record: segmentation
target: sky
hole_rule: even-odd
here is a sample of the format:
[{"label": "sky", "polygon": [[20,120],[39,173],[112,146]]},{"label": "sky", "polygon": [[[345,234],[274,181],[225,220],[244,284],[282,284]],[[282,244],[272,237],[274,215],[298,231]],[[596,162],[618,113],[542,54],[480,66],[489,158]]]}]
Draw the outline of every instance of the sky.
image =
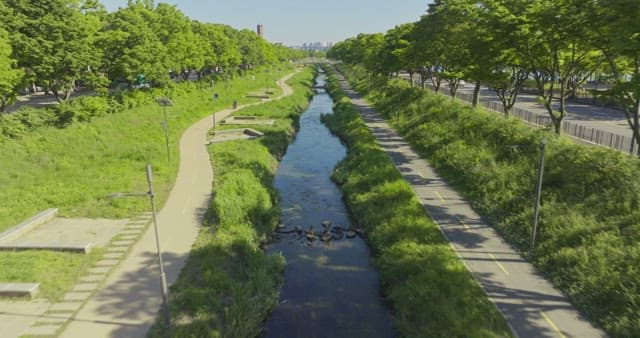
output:
[{"label": "sky", "polygon": [[[361,33],[383,33],[399,24],[418,21],[427,9],[430,0],[261,0],[156,0],[156,3],[163,2],[175,5],[190,18],[203,22],[227,24],[237,29],[250,29],[255,31],[258,24],[263,24],[265,38],[272,43],[282,43],[288,46],[299,46],[306,42],[338,42]],[[110,12],[126,6],[128,0],[100,0]]]}]

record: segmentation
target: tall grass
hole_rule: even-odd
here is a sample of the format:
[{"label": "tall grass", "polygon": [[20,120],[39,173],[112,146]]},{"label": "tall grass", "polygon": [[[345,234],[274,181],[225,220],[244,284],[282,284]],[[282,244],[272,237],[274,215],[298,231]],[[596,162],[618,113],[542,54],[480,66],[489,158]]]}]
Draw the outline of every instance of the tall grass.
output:
[{"label": "tall grass", "polygon": [[336,101],[335,114],[323,116],[323,122],[348,145],[348,155],[335,169],[333,178],[342,188],[347,205],[357,222],[365,228],[376,265],[380,272],[384,295],[392,307],[394,315],[394,325],[400,337],[495,337],[511,335],[506,322],[444,239],[437,226],[426,214],[411,188],[394,166],[386,153],[377,146],[376,142],[354,107],[338,86],[334,76],[329,79],[330,92]]},{"label": "tall grass", "polygon": [[[558,137],[547,131],[531,128],[514,119],[505,119],[493,113],[475,109],[406,85],[399,80],[377,85],[380,90],[369,94],[375,106],[401,133],[423,157],[427,158],[443,177],[455,185],[507,240],[518,248],[561,289],[571,298],[572,302],[594,322],[602,326],[612,336],[623,337],[640,336],[640,177],[640,160],[605,148],[578,145],[563,137]],[[547,140],[545,171],[537,246],[530,256],[529,249],[534,201],[534,191],[540,143],[543,138]],[[361,75],[360,83],[367,79]]]},{"label": "tall grass", "polygon": [[175,319],[171,331],[163,331],[160,321],[153,327],[148,336],[173,337],[255,337],[259,335],[268,312],[277,304],[279,286],[285,260],[280,256],[269,256],[260,248],[278,222],[280,212],[277,195],[272,183],[278,164],[294,134],[300,114],[307,105],[311,95],[310,88],[313,75],[309,69],[289,80],[295,91],[293,95],[281,100],[247,108],[237,113],[275,119],[274,126],[250,126],[265,133],[263,138],[255,140],[241,140],[215,144],[209,149],[215,174],[214,195],[209,212],[209,221],[200,233],[183,270],[170,292],[171,311]]}]

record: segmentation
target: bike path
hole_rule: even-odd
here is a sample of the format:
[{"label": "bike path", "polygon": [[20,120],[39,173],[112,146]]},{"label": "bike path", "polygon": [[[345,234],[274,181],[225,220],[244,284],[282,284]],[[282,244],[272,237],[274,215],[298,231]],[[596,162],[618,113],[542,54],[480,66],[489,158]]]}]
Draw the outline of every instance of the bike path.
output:
[{"label": "bike path", "polygon": [[[149,227],[127,256],[106,279],[100,288],[72,318],[60,337],[144,337],[160,311],[162,302],[159,271],[153,227]],[[180,141],[180,164],[177,178],[165,205],[158,213],[157,218],[160,242],[168,285],[174,283],[185,263],[198,232],[211,198],[214,175],[207,147],[207,133],[212,126],[212,117],[208,116],[195,123],[182,134]],[[284,82],[295,74],[291,74],[278,81],[283,90],[283,94],[276,98],[238,107],[238,109],[278,99],[292,94],[293,90]],[[214,113],[218,122],[237,110],[227,109]]]},{"label": "bike path", "polygon": [[591,325],[576,309],[563,294],[537,272],[534,267],[512,248],[489,226],[472,209],[469,203],[463,198],[431,168],[427,161],[421,158],[379,115],[342,80],[340,84],[360,113],[366,124],[376,138],[381,148],[385,150],[405,179],[412,187],[426,211],[437,224],[467,268],[507,320],[514,334],[520,337],[606,337],[605,333]]}]

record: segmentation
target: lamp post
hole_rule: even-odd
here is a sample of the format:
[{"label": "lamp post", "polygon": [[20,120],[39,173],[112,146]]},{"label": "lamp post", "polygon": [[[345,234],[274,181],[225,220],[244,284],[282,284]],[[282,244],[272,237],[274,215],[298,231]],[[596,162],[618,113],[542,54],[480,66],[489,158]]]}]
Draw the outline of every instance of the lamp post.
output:
[{"label": "lamp post", "polygon": [[265,72],[265,88],[266,86],[265,93],[267,95],[269,95],[269,77],[270,69],[266,69]]},{"label": "lamp post", "polygon": [[164,114],[164,118],[163,127],[165,134],[166,145],[167,155],[167,160],[170,164],[170,148],[168,130],[168,123],[166,107],[168,106],[172,106],[173,105],[172,101],[168,98],[164,97],[160,97],[155,99],[158,104],[163,107]]},{"label": "lamp post", "polygon": [[[213,113],[212,111],[213,129],[211,133],[211,134],[215,134],[216,121],[215,110]],[[217,101],[219,97],[219,95],[216,91],[213,95],[214,103],[214,105]]]},{"label": "lamp post", "polygon": [[150,200],[155,237],[158,261],[159,262],[163,312],[164,313],[165,327],[169,327],[171,322],[168,298],[168,288],[166,280],[166,275],[164,269],[164,265],[160,245],[155,203],[155,194],[153,188],[153,182],[151,164],[146,164],[146,174],[149,190],[146,192],[119,192],[108,195],[109,198],[114,198],[132,196],[149,196]]}]

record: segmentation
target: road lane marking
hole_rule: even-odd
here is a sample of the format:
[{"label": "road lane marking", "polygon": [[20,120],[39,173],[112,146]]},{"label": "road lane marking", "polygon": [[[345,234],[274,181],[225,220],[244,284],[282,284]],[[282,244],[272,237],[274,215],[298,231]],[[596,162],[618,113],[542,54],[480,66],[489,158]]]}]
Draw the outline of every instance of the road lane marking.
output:
[{"label": "road lane marking", "polygon": [[497,259],[493,254],[489,253],[488,254],[494,261],[499,267],[506,275],[509,275],[509,273],[506,269]]},{"label": "road lane marking", "polygon": [[443,197],[438,191],[434,191],[438,198],[443,202],[445,201]]},{"label": "road lane marking", "polygon": [[471,228],[458,217],[456,215],[456,218],[461,225],[463,225],[466,230],[470,230]]},{"label": "road lane marking", "polygon": [[561,338],[566,338],[566,337],[550,318],[543,312],[542,311],[540,312],[542,316],[553,329],[554,330],[556,331]]}]

